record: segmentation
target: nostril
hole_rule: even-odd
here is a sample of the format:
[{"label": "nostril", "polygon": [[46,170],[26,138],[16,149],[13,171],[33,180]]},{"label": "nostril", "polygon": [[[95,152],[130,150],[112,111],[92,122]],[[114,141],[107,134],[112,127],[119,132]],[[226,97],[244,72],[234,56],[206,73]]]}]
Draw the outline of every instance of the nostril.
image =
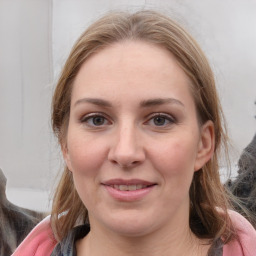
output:
[{"label": "nostril", "polygon": [[128,147],[130,148],[124,147],[124,144],[118,144],[118,145],[111,147],[108,153],[108,160],[113,164],[118,165],[122,168],[130,168],[136,166],[144,161],[145,157],[145,153],[142,147]]},{"label": "nostril", "polygon": [[140,163],[138,162],[140,161],[132,161],[134,162],[130,162],[125,164],[119,164],[120,167],[125,169],[130,168]]}]

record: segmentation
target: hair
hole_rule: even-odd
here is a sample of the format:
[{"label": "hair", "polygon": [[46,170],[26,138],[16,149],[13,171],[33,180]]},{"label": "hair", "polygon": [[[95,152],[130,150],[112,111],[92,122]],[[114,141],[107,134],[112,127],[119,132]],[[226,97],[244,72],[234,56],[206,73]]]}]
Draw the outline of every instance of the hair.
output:
[{"label": "hair", "polygon": [[[81,36],[75,44],[66,62],[59,79],[52,101],[52,122],[53,130],[61,146],[65,148],[70,111],[70,105],[73,82],[84,62],[92,55],[109,46],[122,41],[142,41],[163,47],[172,53],[179,64],[191,81],[191,90],[195,102],[199,124],[203,124],[210,119],[214,124],[215,140],[215,149],[213,157],[198,171],[194,175],[190,190],[190,227],[192,231],[198,238],[214,240],[222,237],[225,244],[234,237],[234,231],[227,211],[230,206],[227,194],[220,180],[219,169],[219,163],[221,144],[227,151],[227,139],[224,119],[215,84],[214,76],[206,57],[195,40],[181,27],[171,19],[157,12],[146,10],[134,13],[120,12],[113,12],[109,13],[92,24]],[[78,223],[85,223],[88,218],[88,213],[86,208],[79,197],[75,188],[72,175],[66,166],[56,190],[53,202],[51,218],[51,223],[53,231],[57,240],[61,240],[67,235],[68,231]]]}]

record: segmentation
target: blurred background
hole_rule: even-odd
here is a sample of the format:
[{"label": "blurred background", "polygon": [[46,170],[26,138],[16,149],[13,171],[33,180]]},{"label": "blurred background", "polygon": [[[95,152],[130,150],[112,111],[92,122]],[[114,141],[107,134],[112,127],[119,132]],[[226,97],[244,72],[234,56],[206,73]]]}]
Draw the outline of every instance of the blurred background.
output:
[{"label": "blurred background", "polygon": [[[236,176],[236,164],[242,150],[251,140],[256,131],[255,109],[256,93],[256,1],[252,0],[203,0],[147,0],[18,0],[0,0],[0,167],[7,178],[7,195],[10,201],[20,206],[41,211],[46,211],[50,209],[52,191],[62,168],[62,162],[59,148],[50,128],[50,112],[51,98],[59,73],[74,42],[85,28],[92,22],[107,11],[115,9],[132,11],[149,8],[161,11],[178,21],[182,25],[195,37],[205,52],[215,73],[217,85],[227,122],[232,145],[231,153],[232,165],[232,176]],[[222,180],[226,180],[224,164],[222,171],[223,175]]]}]

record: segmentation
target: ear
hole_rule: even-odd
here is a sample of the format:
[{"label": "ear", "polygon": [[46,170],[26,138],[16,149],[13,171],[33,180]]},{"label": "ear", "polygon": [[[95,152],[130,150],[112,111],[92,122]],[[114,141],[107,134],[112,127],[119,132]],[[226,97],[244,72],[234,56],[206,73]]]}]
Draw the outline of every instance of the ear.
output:
[{"label": "ear", "polygon": [[67,145],[67,143],[63,143],[63,145],[61,145],[61,149],[64,160],[69,170],[72,171],[70,157]]},{"label": "ear", "polygon": [[215,145],[215,140],[214,125],[212,121],[208,120],[207,122],[203,124],[200,130],[200,140],[199,142],[197,155],[194,168],[194,171],[198,171],[200,169],[210,160],[214,153]]}]

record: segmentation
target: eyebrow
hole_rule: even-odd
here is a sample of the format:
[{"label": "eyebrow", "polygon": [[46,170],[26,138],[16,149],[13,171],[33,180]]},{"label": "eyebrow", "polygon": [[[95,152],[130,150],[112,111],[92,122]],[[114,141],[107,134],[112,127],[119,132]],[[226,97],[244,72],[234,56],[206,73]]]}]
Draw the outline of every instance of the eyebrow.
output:
[{"label": "eyebrow", "polygon": [[111,107],[112,105],[111,103],[105,100],[97,98],[83,98],[78,100],[77,100],[74,105],[75,106],[82,103],[89,103],[100,106],[107,107]]},{"label": "eyebrow", "polygon": [[[141,107],[146,107],[157,106],[167,104],[177,104],[184,107],[184,104],[180,101],[176,99],[172,98],[157,98],[153,99],[143,100],[140,104]],[[96,98],[83,98],[78,100],[77,100],[74,105],[75,106],[84,103],[90,103],[99,106],[108,107],[112,107],[112,104],[108,101],[102,99]]]},{"label": "eyebrow", "polygon": [[142,101],[140,104],[141,107],[148,107],[161,105],[168,104],[177,104],[184,107],[184,104],[180,101],[176,99],[172,98],[158,98],[154,99],[151,99]]}]

